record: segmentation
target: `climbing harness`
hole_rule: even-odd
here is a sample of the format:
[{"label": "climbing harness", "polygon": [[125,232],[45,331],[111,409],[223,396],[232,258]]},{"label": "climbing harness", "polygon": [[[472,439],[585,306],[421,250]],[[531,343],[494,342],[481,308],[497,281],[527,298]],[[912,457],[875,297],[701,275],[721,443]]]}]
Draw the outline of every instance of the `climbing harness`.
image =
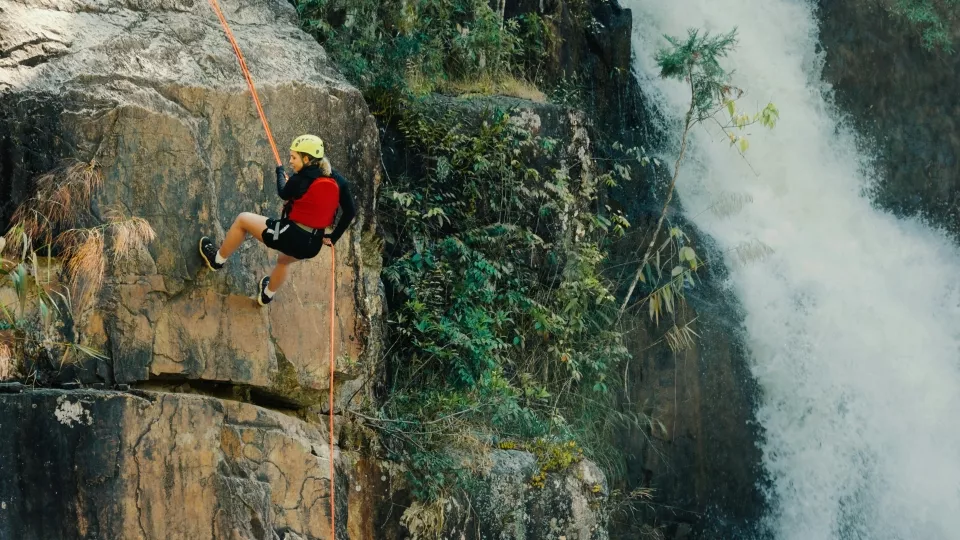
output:
[{"label": "climbing harness", "polygon": [[[330,498],[330,523],[331,539],[336,540],[336,535],[334,444],[334,407],[335,341],[335,304],[336,280],[335,251],[331,242],[331,267],[329,355],[329,462],[330,484],[329,488]],[[282,165],[280,155],[271,133],[267,120],[242,53],[216,0],[208,0],[211,6],[218,17],[237,58],[265,131],[269,143],[277,164]],[[280,231],[278,221],[277,230],[272,231],[275,240],[289,225]]]},{"label": "climbing harness", "polygon": [[280,234],[284,233],[291,226],[288,224],[281,229],[281,221],[277,221],[274,226],[274,229],[270,229],[268,228],[266,232],[272,234],[274,241],[278,240]]}]

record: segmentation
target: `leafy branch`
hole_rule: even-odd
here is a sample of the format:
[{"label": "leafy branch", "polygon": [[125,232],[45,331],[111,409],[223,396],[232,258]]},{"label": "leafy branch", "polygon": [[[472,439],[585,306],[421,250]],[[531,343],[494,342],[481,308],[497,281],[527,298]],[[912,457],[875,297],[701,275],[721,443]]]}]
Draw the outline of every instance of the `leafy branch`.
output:
[{"label": "leafy branch", "polygon": [[742,156],[749,146],[747,139],[732,133],[732,129],[741,129],[758,122],[770,129],[774,126],[780,115],[774,104],[770,104],[754,116],[738,113],[734,102],[742,96],[742,90],[731,85],[729,81],[730,76],[719,63],[720,59],[726,57],[736,44],[736,30],[714,37],[707,32],[701,35],[698,29],[690,29],[686,39],[665,36],[670,46],[657,52],[655,58],[661,70],[660,77],[667,79],[677,79],[687,83],[690,94],[690,103],[684,118],[681,136],[681,143],[664,204],[649,243],[618,312],[618,317],[622,317],[652,255],[672,199],[681,164],[686,152],[689,133],[694,126],[708,119],[715,119],[715,115],[725,107],[732,118],[729,124],[719,124]]}]

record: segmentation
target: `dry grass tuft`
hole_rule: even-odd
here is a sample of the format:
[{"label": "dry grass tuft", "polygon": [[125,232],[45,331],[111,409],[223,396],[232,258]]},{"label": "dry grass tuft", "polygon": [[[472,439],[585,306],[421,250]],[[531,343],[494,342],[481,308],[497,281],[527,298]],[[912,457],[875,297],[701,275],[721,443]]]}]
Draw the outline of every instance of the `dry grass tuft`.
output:
[{"label": "dry grass tuft", "polygon": [[49,244],[56,230],[74,222],[84,213],[88,211],[94,195],[102,185],[103,179],[97,161],[83,162],[76,160],[67,160],[51,171],[36,178],[36,194],[20,205],[12,216],[12,222],[19,226],[7,233],[6,239],[12,250],[20,250],[27,239],[44,240]]},{"label": "dry grass tuft", "polygon": [[53,170],[35,179],[36,194],[20,205],[11,218],[15,224],[2,240],[10,252],[22,252],[21,259],[26,260],[28,252],[32,250],[34,242],[42,242],[48,246],[54,245],[61,250],[68,276],[69,291],[80,307],[87,308],[99,292],[106,272],[106,235],[112,238],[112,260],[115,265],[125,257],[141,249],[154,240],[155,232],[146,220],[138,217],[127,217],[119,210],[108,210],[105,224],[91,228],[69,228],[80,224],[87,215],[96,193],[103,186],[103,177],[96,161],[84,162],[69,159]]},{"label": "dry grass tuft", "polygon": [[665,338],[669,347],[672,352],[676,353],[692,349],[695,344],[694,337],[700,336],[690,328],[691,322],[679,327],[675,325],[667,331]]},{"label": "dry grass tuft", "polygon": [[463,97],[474,95],[499,95],[519,98],[544,104],[547,100],[546,95],[533,84],[527,81],[510,76],[506,76],[495,79],[488,76],[466,80],[450,81],[443,84],[441,90],[448,93]]},{"label": "dry grass tuft", "polygon": [[[0,252],[13,253],[13,261],[1,260],[5,265],[11,261],[17,266],[5,276],[17,291],[20,317],[16,317],[1,305],[0,312],[15,330],[26,333],[27,337],[14,343],[4,340],[0,332],[0,379],[17,376],[16,358],[32,357],[35,353],[52,358],[62,352],[60,365],[82,356],[105,358],[102,352],[79,344],[62,342],[59,335],[64,307],[71,313],[74,328],[83,327],[82,319],[93,306],[104,283],[109,255],[107,248],[108,236],[112,241],[114,263],[144,247],[156,237],[147,220],[138,217],[126,218],[120,211],[108,212],[104,223],[88,228],[80,228],[97,219],[89,212],[96,193],[102,187],[103,179],[96,161],[84,162],[73,160],[63,163],[54,170],[35,179],[35,195],[20,205],[12,217],[14,225],[0,240]],[[53,250],[58,250],[63,262],[59,271],[64,274],[66,286],[61,290],[50,287]],[[27,284],[32,282],[39,320],[23,320],[28,291]],[[42,244],[45,255],[47,283],[41,282],[41,256],[35,249],[35,243]],[[83,340],[78,334],[74,334],[77,341]]]},{"label": "dry grass tuft", "polygon": [[138,217],[125,218],[119,211],[110,211],[107,216],[109,222],[108,226],[113,239],[112,254],[113,261],[115,265],[131,254],[144,248],[155,239],[156,233],[147,221]]},{"label": "dry grass tuft", "polygon": [[63,251],[66,269],[69,276],[69,289],[72,297],[76,299],[81,310],[89,306],[101,289],[105,276],[108,253],[105,236],[109,235],[112,239],[112,249],[110,255],[113,263],[117,264],[137,251],[145,247],[156,238],[155,231],[146,220],[138,217],[124,217],[119,210],[112,210],[107,213],[108,224],[99,227],[84,229],[72,229],[58,235],[56,243]]},{"label": "dry grass tuft", "polygon": [[59,235],[57,241],[63,251],[66,262],[66,268],[69,275],[69,287],[71,296],[82,306],[90,305],[102,285],[106,270],[106,259],[103,232],[99,227],[91,229],[74,229]]},{"label": "dry grass tuft", "polygon": [[415,501],[402,513],[401,521],[415,540],[431,538],[438,538],[443,529],[445,514],[445,507],[448,503],[447,498],[441,497],[430,503]]},{"label": "dry grass tuft", "polygon": [[17,371],[12,348],[6,343],[0,342],[0,381],[6,380],[15,377]]}]

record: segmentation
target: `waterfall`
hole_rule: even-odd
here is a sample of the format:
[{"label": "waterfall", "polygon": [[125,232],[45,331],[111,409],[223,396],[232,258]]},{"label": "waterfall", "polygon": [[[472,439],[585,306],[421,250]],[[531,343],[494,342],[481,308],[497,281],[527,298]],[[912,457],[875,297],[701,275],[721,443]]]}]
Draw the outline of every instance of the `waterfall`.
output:
[{"label": "waterfall", "polygon": [[[744,340],[761,394],[756,416],[764,431],[761,448],[769,485],[764,486],[769,506],[760,529],[776,539],[960,539],[960,295],[958,288],[960,252],[945,234],[916,219],[900,219],[874,206],[864,193],[875,180],[870,157],[857,149],[856,134],[841,122],[829,99],[830,89],[822,80],[815,6],[805,0],[622,0],[633,11],[635,67],[645,93],[668,120],[663,128],[675,132],[690,99],[685,85],[659,79],[653,55],[665,42],[663,34],[685,36],[687,28],[699,28],[717,34],[738,27],[739,45],[723,65],[735,71],[732,82],[746,91],[738,106],[755,112],[772,100],[782,115],[776,129],[752,128],[746,162],[711,126],[697,127],[676,188],[686,216],[716,241],[730,270],[728,285],[738,297],[745,311]],[[708,209],[730,193],[751,201],[735,214],[723,216]],[[743,262],[737,247],[763,244],[771,250],[764,258]],[[672,164],[676,149],[664,148],[660,161]]]}]

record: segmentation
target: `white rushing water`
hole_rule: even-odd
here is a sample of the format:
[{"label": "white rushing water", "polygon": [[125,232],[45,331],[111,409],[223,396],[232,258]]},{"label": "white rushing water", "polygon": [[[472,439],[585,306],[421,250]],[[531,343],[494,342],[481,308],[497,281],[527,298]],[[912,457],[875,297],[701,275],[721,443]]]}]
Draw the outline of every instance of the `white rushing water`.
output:
[{"label": "white rushing water", "polygon": [[[751,127],[749,161],[758,174],[715,131],[696,128],[677,190],[688,217],[716,240],[731,271],[729,284],[745,309],[745,341],[761,391],[757,418],[764,429],[763,464],[771,479],[764,529],[777,539],[960,539],[960,296],[957,289],[960,252],[945,236],[917,221],[897,219],[875,208],[861,193],[870,180],[866,158],[858,153],[853,138],[824,99],[817,52],[818,28],[811,3],[800,0],[622,0],[633,11],[635,63],[647,95],[672,122],[680,122],[690,97],[681,83],[661,81],[652,56],[664,44],[663,33],[683,37],[690,26],[720,33],[739,26],[739,45],[724,65],[736,71],[733,82],[747,91],[739,106],[755,112],[772,100],[780,109],[781,119],[774,131]],[[738,212],[723,218],[706,210],[725,193],[744,194],[753,200]],[[765,259],[740,265],[734,248],[758,240],[773,250]],[[660,159],[673,165],[667,150]]]}]

